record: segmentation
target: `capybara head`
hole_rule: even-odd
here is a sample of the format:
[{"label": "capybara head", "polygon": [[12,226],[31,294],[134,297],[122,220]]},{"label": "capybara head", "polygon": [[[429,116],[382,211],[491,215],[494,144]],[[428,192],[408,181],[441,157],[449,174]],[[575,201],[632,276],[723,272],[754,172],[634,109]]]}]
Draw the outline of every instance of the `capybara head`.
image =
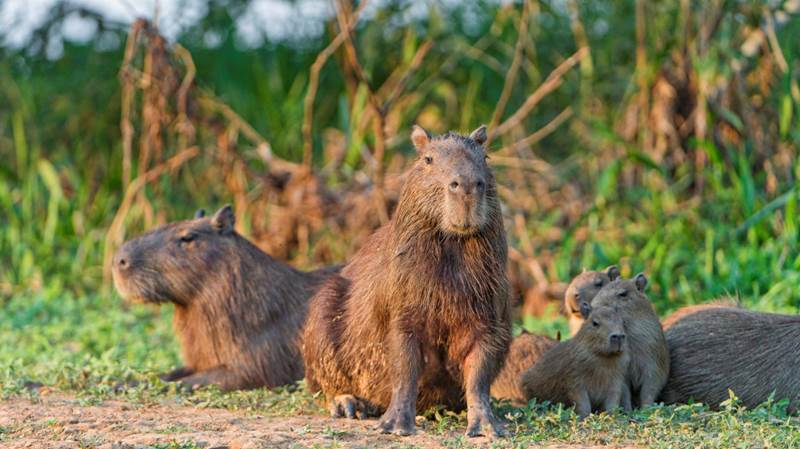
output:
[{"label": "capybara head", "polygon": [[445,233],[459,235],[472,235],[481,230],[489,220],[490,209],[487,198],[496,195],[493,177],[486,162],[486,153],[483,145],[486,140],[486,126],[481,126],[467,137],[451,132],[441,136],[433,137],[421,127],[415,125],[411,138],[419,156],[412,169],[410,177],[415,181],[406,183],[406,187],[420,190],[416,195],[424,195],[425,199],[422,204],[417,204],[419,212],[425,215],[416,218],[433,222]]},{"label": "capybara head", "polygon": [[568,315],[580,316],[584,319],[588,316],[591,310],[591,301],[604,286],[620,277],[620,271],[617,266],[613,265],[607,268],[603,271],[584,271],[573,279],[568,286],[565,294],[565,298],[564,302],[566,311]]},{"label": "capybara head", "polygon": [[615,305],[624,308],[628,308],[637,305],[645,304],[649,305],[649,301],[644,294],[648,282],[647,278],[643,273],[639,273],[632,279],[618,279],[610,283],[597,294],[592,302],[591,307]]},{"label": "capybara head", "polygon": [[193,219],[167,224],[125,243],[114,256],[112,263],[114,284],[122,298],[138,301],[157,303],[170,302],[185,305],[202,290],[204,284],[224,272],[237,252],[238,236],[234,230],[235,218],[231,206],[225,206],[209,218],[201,209]]},{"label": "capybara head", "polygon": [[594,308],[582,326],[576,337],[579,341],[586,342],[594,353],[603,356],[611,356],[620,354],[625,351],[627,346],[626,335],[624,328],[622,316],[617,307],[608,307],[604,306]]}]

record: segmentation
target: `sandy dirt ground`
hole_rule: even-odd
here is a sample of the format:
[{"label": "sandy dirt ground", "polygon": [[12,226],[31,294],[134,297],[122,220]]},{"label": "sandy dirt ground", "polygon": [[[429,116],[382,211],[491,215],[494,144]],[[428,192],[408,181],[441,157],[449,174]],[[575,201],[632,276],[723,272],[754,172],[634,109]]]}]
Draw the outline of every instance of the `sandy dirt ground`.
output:
[{"label": "sandy dirt ground", "polygon": [[[373,420],[357,421],[332,419],[320,416],[268,417],[243,412],[165,404],[153,406],[144,406],[118,401],[106,401],[98,405],[84,405],[77,399],[64,396],[48,396],[34,401],[19,398],[0,402],[0,448],[88,448],[121,449],[170,448],[192,447],[188,442],[205,449],[309,448],[398,448],[421,447],[440,448],[448,438],[457,438],[460,434],[441,436],[419,431],[413,436],[404,438],[379,434],[372,429],[377,423]],[[493,446],[488,439],[481,438],[468,441],[479,447]],[[568,448],[573,446],[557,445],[546,445],[551,448]]]}]

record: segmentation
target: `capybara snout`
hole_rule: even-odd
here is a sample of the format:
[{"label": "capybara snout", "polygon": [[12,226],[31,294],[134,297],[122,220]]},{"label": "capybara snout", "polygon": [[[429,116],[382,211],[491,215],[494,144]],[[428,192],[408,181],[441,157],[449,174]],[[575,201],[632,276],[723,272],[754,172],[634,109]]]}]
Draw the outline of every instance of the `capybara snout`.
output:
[{"label": "capybara snout", "polygon": [[625,341],[625,334],[613,334],[609,336],[609,348],[610,348],[609,352],[613,353],[616,352],[621,352],[623,349],[623,345]]}]

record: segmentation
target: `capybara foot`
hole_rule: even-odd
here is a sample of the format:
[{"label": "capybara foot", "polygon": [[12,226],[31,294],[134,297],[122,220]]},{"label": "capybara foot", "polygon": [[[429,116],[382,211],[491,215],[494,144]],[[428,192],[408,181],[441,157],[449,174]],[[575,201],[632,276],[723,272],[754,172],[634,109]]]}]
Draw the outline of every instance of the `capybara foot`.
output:
[{"label": "capybara foot", "polygon": [[378,425],[378,429],[382,433],[391,433],[402,436],[406,436],[415,433],[415,429],[414,414],[407,410],[400,410],[396,408],[393,408],[386,411],[382,417]]},{"label": "capybara foot", "polygon": [[180,367],[176,369],[167,373],[162,374],[159,376],[162,381],[167,382],[173,382],[189,376],[195,373],[194,371],[188,368],[184,367]]},{"label": "capybara foot", "polygon": [[330,409],[331,417],[337,418],[362,419],[366,416],[366,408],[364,403],[353,395],[343,394],[334,397],[330,404]]},{"label": "capybara foot", "polygon": [[487,436],[491,438],[500,438],[508,436],[508,432],[500,422],[495,418],[490,410],[483,410],[477,409],[468,411],[468,423],[466,433],[467,437]]}]

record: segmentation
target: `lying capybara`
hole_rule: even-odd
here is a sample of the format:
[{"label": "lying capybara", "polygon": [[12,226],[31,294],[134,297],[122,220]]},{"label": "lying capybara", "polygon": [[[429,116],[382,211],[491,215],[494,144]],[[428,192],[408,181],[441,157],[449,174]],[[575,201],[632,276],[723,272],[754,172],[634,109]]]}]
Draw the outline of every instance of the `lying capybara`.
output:
[{"label": "lying capybara", "polygon": [[558,344],[558,340],[543,336],[524,332],[512,340],[504,365],[492,384],[490,392],[493,398],[510,400],[513,405],[521,405],[525,403],[525,397],[519,382],[520,376],[528,369],[533,366],[544,353]]},{"label": "lying capybara", "polygon": [[560,343],[542,355],[532,368],[524,372],[520,380],[520,385],[526,400],[548,401],[568,405],[574,405],[579,416],[584,417],[596,410],[610,411],[621,406],[627,410],[627,404],[622,403],[623,397],[628,396],[626,376],[629,361],[628,344],[621,314],[617,307],[594,307],[575,336],[569,340]]},{"label": "lying capybara", "polygon": [[749,408],[755,407],[767,400],[774,393],[774,400],[789,399],[791,411],[796,411],[800,394],[800,316],[754,312],[739,308],[725,307],[713,307],[686,315],[674,323],[665,333],[670,352],[671,365],[669,378],[660,398],[666,403],[684,403],[692,399],[716,407],[729,398],[729,389]]},{"label": "lying capybara", "polygon": [[278,386],[293,383],[303,377],[303,364],[297,340],[306,316],[308,299],[335,269],[303,272],[272,258],[233,230],[235,219],[231,206],[225,206],[208,219],[200,210],[194,219],[170,223],[129,241],[122,246],[113,259],[113,275],[115,286],[123,298],[157,304],[171,303],[175,306],[173,324],[181,345],[184,366],[164,376],[164,380],[181,382],[194,386],[214,384],[225,390]]},{"label": "lying capybara", "polygon": [[311,391],[323,391],[334,416],[355,416],[357,412],[382,413],[379,430],[404,435],[414,432],[416,411],[438,404],[455,409],[468,405],[468,436],[503,434],[503,428],[495,418],[490,405],[489,387],[502,365],[510,340],[510,307],[506,274],[507,246],[494,178],[487,164],[485,151],[486,129],[482,126],[467,137],[452,132],[434,138],[420,127],[415,127],[411,137],[419,156],[407,173],[393,218],[370,237],[337,277],[327,282],[311,300],[308,320],[304,333],[304,358],[307,384]]},{"label": "lying capybara", "polygon": [[570,335],[575,335],[581,327],[589,312],[592,300],[602,287],[614,280],[620,277],[620,272],[617,266],[613,265],[607,268],[603,271],[584,271],[573,279],[567,287],[564,297],[564,310],[568,318],[569,323]]},{"label": "lying capybara", "polygon": [[598,292],[591,303],[591,307],[618,306],[623,319],[630,350],[630,362],[628,375],[629,387],[632,397],[625,400],[631,400],[640,407],[652,405],[666,382],[669,372],[669,354],[661,325],[650,301],[644,292],[648,282],[644,274],[640,273],[632,280],[617,279],[608,284]]},{"label": "lying capybara", "polygon": [[677,310],[664,319],[662,321],[662,329],[665,331],[671,327],[685,316],[704,310],[723,307],[739,307],[736,301],[729,299],[720,299],[722,300],[713,301],[708,303],[692,305],[683,307]]}]

